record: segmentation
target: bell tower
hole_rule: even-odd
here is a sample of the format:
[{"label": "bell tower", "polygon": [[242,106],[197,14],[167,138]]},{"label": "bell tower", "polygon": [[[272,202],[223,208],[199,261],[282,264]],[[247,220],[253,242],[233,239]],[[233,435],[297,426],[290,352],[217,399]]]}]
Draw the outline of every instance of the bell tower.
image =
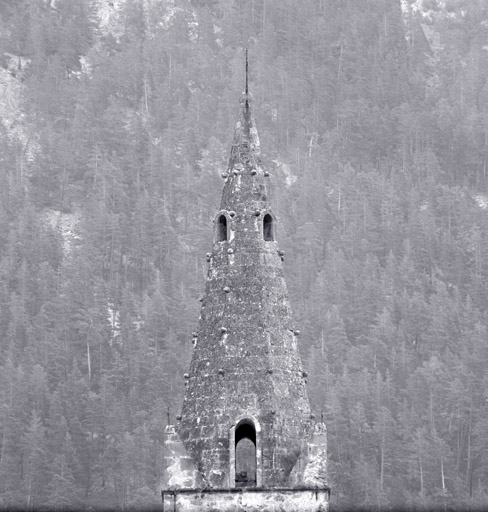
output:
[{"label": "bell tower", "polygon": [[[315,424],[312,418],[306,387],[306,373],[303,369],[298,348],[299,333],[292,320],[282,264],[284,254],[278,247],[276,217],[272,210],[266,187],[269,174],[261,164],[259,138],[251,111],[252,98],[248,91],[246,75],[246,92],[241,96],[238,116],[227,171],[222,175],[225,180],[220,207],[214,218],[214,239],[212,251],[207,254],[208,269],[198,328],[193,337],[194,348],[189,372],[184,376],[186,389],[179,425],[169,427],[166,458],[167,472],[166,486],[182,496],[189,492],[187,487],[205,489],[213,500],[224,489],[244,493],[258,492],[261,500],[267,492],[290,492],[294,488],[322,490],[322,507],[328,504],[328,488],[325,482],[326,454],[325,426]],[[296,504],[290,510],[326,510],[326,508],[302,508]],[[222,502],[215,502],[218,510],[227,510]],[[228,510],[241,510],[235,504]]]}]

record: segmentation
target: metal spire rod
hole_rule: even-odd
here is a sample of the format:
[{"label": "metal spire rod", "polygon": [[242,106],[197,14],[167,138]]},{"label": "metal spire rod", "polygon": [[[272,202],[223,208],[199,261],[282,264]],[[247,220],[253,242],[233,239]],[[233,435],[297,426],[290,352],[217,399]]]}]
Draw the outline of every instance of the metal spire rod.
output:
[{"label": "metal spire rod", "polygon": [[246,47],[245,51],[246,65],[246,82],[245,91],[247,97],[249,91],[248,90],[248,50]]}]

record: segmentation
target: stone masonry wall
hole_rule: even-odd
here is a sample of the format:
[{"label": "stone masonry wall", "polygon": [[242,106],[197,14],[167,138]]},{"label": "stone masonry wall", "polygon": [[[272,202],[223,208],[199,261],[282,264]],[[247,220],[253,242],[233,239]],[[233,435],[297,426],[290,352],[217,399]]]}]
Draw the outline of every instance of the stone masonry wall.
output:
[{"label": "stone masonry wall", "polygon": [[317,423],[314,427],[314,432],[311,439],[297,461],[289,477],[289,484],[294,486],[301,487],[305,486],[322,488],[327,486],[327,432],[325,423]]},{"label": "stone masonry wall", "polygon": [[241,492],[231,492],[221,491],[214,493],[201,492],[197,493],[166,494],[164,504],[164,512],[287,512],[327,512],[329,505],[329,489],[306,490],[294,489],[276,489],[264,492],[255,492],[248,490]]},{"label": "stone masonry wall", "polygon": [[166,428],[164,436],[164,460],[165,472],[163,482],[162,489],[201,488],[205,486],[200,472],[198,471],[192,458],[187,452],[174,426],[169,424]]}]

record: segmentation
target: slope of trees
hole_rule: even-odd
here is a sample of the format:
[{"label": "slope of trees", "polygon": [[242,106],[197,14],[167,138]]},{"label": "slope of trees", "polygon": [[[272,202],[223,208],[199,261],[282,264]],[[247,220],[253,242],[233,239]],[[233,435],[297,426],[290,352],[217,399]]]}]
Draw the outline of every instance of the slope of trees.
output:
[{"label": "slope of trees", "polygon": [[217,208],[243,80],[243,47],[249,47],[255,112],[280,230],[278,237],[286,253],[285,270],[294,312],[302,331],[302,356],[308,369],[310,398],[317,416],[323,415],[329,430],[330,483],[335,506],[474,508],[488,501],[488,340],[488,177],[488,8],[482,0],[424,1],[424,14],[411,2],[384,0],[301,0],[299,9],[293,0],[138,0],[110,3],[99,0],[5,1],[0,6],[0,86],[16,83],[20,103],[14,119],[5,116],[9,106],[1,102],[0,145],[0,445],[0,507],[51,508],[157,505],[162,469],[162,432],[179,411],[204,278],[205,257],[212,239],[211,220]]}]

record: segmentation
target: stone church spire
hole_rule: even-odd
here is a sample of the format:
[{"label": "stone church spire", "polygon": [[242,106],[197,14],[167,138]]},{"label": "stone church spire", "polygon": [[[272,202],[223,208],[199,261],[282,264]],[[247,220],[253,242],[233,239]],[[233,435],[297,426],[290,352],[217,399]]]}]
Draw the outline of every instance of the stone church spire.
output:
[{"label": "stone church spire", "polygon": [[[266,188],[267,173],[262,167],[259,156],[259,139],[251,112],[251,98],[249,94],[241,96],[239,117],[236,125],[220,208],[215,218],[215,238],[212,252],[207,256],[209,266],[206,287],[182,412],[180,435],[187,449],[191,453],[208,484],[217,487],[238,485],[240,478],[251,485],[284,484],[310,433],[311,423],[310,409],[297,342],[298,333],[293,324],[282,267],[282,256],[276,240],[276,220],[269,203]],[[240,471],[239,442],[248,438],[255,447],[256,465],[248,471]]]},{"label": "stone church spire", "polygon": [[[245,488],[249,492],[270,489],[269,499],[284,500],[275,493],[279,487],[290,494],[292,486],[301,486],[301,492],[311,492],[307,485],[313,484],[316,507],[303,509],[296,504],[305,498],[296,496],[296,502],[291,501],[290,510],[327,510],[319,507],[328,502],[328,489],[325,484],[325,426],[316,428],[312,419],[306,387],[306,374],[303,369],[298,348],[298,331],[293,323],[282,265],[283,253],[278,247],[275,218],[265,186],[270,174],[261,165],[259,139],[251,111],[252,97],[246,92],[242,95],[227,169],[223,176],[225,180],[220,207],[214,219],[214,239],[212,251],[207,254],[208,269],[198,328],[193,337],[194,347],[189,371],[185,376],[186,389],[179,425],[169,428],[167,449],[168,486],[213,489],[214,494],[223,489]],[[321,501],[317,501],[316,487],[322,487]],[[223,503],[215,501],[218,510],[227,510]],[[311,453],[315,453],[313,464],[308,462]],[[303,480],[308,467],[309,478]]]}]

